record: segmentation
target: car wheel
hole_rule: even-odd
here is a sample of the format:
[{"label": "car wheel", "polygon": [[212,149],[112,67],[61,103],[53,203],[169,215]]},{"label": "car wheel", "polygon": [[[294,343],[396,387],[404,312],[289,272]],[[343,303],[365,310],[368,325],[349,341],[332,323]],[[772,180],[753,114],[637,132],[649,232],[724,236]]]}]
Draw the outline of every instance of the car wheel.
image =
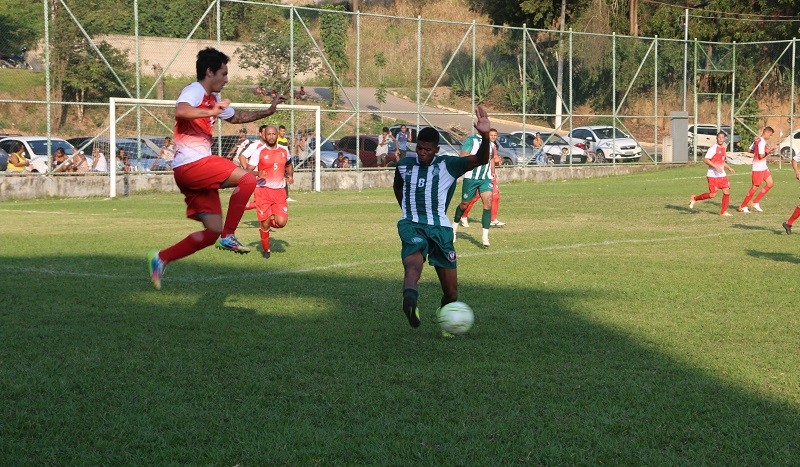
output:
[{"label": "car wheel", "polygon": [[507,166],[514,165],[514,162],[509,158],[504,157],[501,165]]},{"label": "car wheel", "polygon": [[634,162],[639,162],[640,158],[641,157],[637,157],[629,160],[631,161],[629,162],[636,163]]},{"label": "car wheel", "polygon": [[598,150],[597,152],[596,150],[596,158],[595,158],[597,163],[603,163],[606,161],[604,152],[602,150]]},{"label": "car wheel", "polygon": [[785,147],[780,150],[781,156],[785,159],[790,159],[794,157],[795,156],[795,152],[791,147],[787,146],[788,147]]},{"label": "car wheel", "polygon": [[320,161],[320,168],[327,168],[327,165],[324,163],[326,162]]}]

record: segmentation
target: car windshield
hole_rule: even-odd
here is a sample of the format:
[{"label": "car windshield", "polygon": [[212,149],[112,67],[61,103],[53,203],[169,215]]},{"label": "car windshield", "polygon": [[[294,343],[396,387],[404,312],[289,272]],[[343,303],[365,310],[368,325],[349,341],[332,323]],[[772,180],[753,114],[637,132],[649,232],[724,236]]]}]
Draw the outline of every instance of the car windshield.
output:
[{"label": "car windshield", "polygon": [[628,136],[618,129],[614,132],[615,129],[612,127],[608,127],[604,128],[599,128],[594,130],[598,137],[602,139],[623,138],[627,138]]},{"label": "car windshield", "polygon": [[[333,142],[333,141],[329,140],[322,143],[321,147],[321,151],[338,151]],[[313,144],[309,146],[313,146]]]},{"label": "car windshield", "polygon": [[124,148],[129,157],[136,158],[140,158],[157,159],[159,156],[151,149],[143,143],[141,145],[141,156],[138,155],[139,142],[133,141],[122,141],[124,142],[117,141],[117,148]]},{"label": "car windshield", "polygon": [[523,143],[521,139],[516,136],[508,134],[509,135],[499,135],[497,139],[497,143],[504,148],[519,148],[523,147]]},{"label": "car windshield", "polygon": [[545,142],[545,144],[558,145],[565,145],[569,144],[560,136],[555,134],[551,134],[541,133],[541,137]]},{"label": "car windshield", "polygon": [[[45,138],[40,140],[29,140],[28,143],[30,146],[33,153],[38,156],[44,155],[48,155],[47,146],[47,141]],[[51,153],[54,153],[58,148],[62,148],[67,155],[72,155],[72,146],[68,143],[64,141],[51,140]]]}]

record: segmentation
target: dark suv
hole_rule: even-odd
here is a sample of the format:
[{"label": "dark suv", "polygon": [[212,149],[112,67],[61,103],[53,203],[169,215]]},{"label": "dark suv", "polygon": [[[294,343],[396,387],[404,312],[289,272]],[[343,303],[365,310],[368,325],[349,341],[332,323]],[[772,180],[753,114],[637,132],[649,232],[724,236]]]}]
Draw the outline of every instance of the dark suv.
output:
[{"label": "dark suv", "polygon": [[[379,135],[360,135],[358,152],[356,152],[356,142],[357,140],[355,135],[350,135],[341,138],[336,144],[337,149],[346,152],[358,155],[363,167],[377,167],[377,159],[376,152],[379,140]],[[395,166],[397,161],[395,153],[396,148],[394,143],[390,141],[386,160],[387,166]]]}]

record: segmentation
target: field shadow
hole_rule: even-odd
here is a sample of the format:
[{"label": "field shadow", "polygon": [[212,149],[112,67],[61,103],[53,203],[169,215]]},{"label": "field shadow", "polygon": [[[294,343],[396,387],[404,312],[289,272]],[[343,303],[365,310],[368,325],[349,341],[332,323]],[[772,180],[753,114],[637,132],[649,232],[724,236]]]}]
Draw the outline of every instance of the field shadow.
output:
[{"label": "field shadow", "polygon": [[697,214],[702,212],[704,212],[696,209],[691,209],[687,206],[671,204],[668,204],[664,206],[665,209],[669,209],[687,214]]},{"label": "field shadow", "polygon": [[731,225],[731,227],[743,230],[758,231],[762,231],[771,232],[777,235],[782,235],[784,232],[783,228],[777,229],[762,225],[752,225],[746,224],[736,223]]},{"label": "field shadow", "polygon": [[[9,287],[4,298],[15,305],[0,312],[4,350],[3,458],[29,463],[46,460],[118,463],[135,458],[149,464],[203,460],[210,463],[341,463],[432,464],[553,463],[791,464],[799,458],[800,413],[793,407],[739,386],[705,368],[694,367],[634,335],[600,323],[574,304],[607,297],[604,289],[553,290],[504,286],[491,278],[460,276],[461,298],[476,310],[476,324],[469,336],[441,339],[430,319],[441,294],[432,268],[426,266],[419,293],[424,325],[412,330],[400,310],[402,272],[398,259],[395,280],[354,275],[346,269],[297,272],[266,270],[246,256],[234,267],[204,263],[200,257],[169,264],[161,292],[152,289],[141,262],[112,255],[7,257],[5,261],[37,282],[59,284],[33,296]],[[78,270],[82,273],[52,275],[54,270]]]},{"label": "field shadow", "polygon": [[794,254],[781,252],[769,252],[747,249],[746,252],[749,256],[757,258],[766,259],[779,262],[785,262],[793,264],[800,264],[800,256]]}]

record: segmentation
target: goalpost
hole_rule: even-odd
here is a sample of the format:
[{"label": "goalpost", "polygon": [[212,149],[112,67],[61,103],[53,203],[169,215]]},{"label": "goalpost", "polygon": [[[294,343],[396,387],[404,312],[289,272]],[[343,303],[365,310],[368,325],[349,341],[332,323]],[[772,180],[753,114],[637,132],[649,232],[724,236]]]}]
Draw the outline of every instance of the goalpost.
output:
[{"label": "goalpost", "polygon": [[[92,142],[107,150],[110,184],[109,197],[113,198],[117,196],[118,169],[118,148],[125,149],[126,153],[133,153],[138,156],[128,170],[134,172],[150,171],[158,162],[157,156],[159,148],[153,141],[162,141],[165,136],[173,137],[175,100],[118,98],[112,97],[109,101],[109,121],[108,134],[105,138],[103,132],[95,137]],[[224,156],[221,152],[229,150],[231,138],[238,133],[238,127],[247,129],[248,136],[258,136],[258,127],[268,121],[276,125],[284,125],[287,129],[287,137],[290,141],[290,154],[304,161],[314,157],[313,180],[313,190],[320,191],[321,107],[313,105],[293,105],[283,104],[278,106],[275,114],[264,119],[231,128],[230,124],[218,120],[215,129],[212,153]],[[305,134],[313,132],[314,149],[309,151],[308,144],[303,154],[295,154],[295,138],[298,132]],[[256,103],[230,103],[236,110],[266,110],[271,104]],[[127,176],[124,180],[123,191],[128,189]]]}]

